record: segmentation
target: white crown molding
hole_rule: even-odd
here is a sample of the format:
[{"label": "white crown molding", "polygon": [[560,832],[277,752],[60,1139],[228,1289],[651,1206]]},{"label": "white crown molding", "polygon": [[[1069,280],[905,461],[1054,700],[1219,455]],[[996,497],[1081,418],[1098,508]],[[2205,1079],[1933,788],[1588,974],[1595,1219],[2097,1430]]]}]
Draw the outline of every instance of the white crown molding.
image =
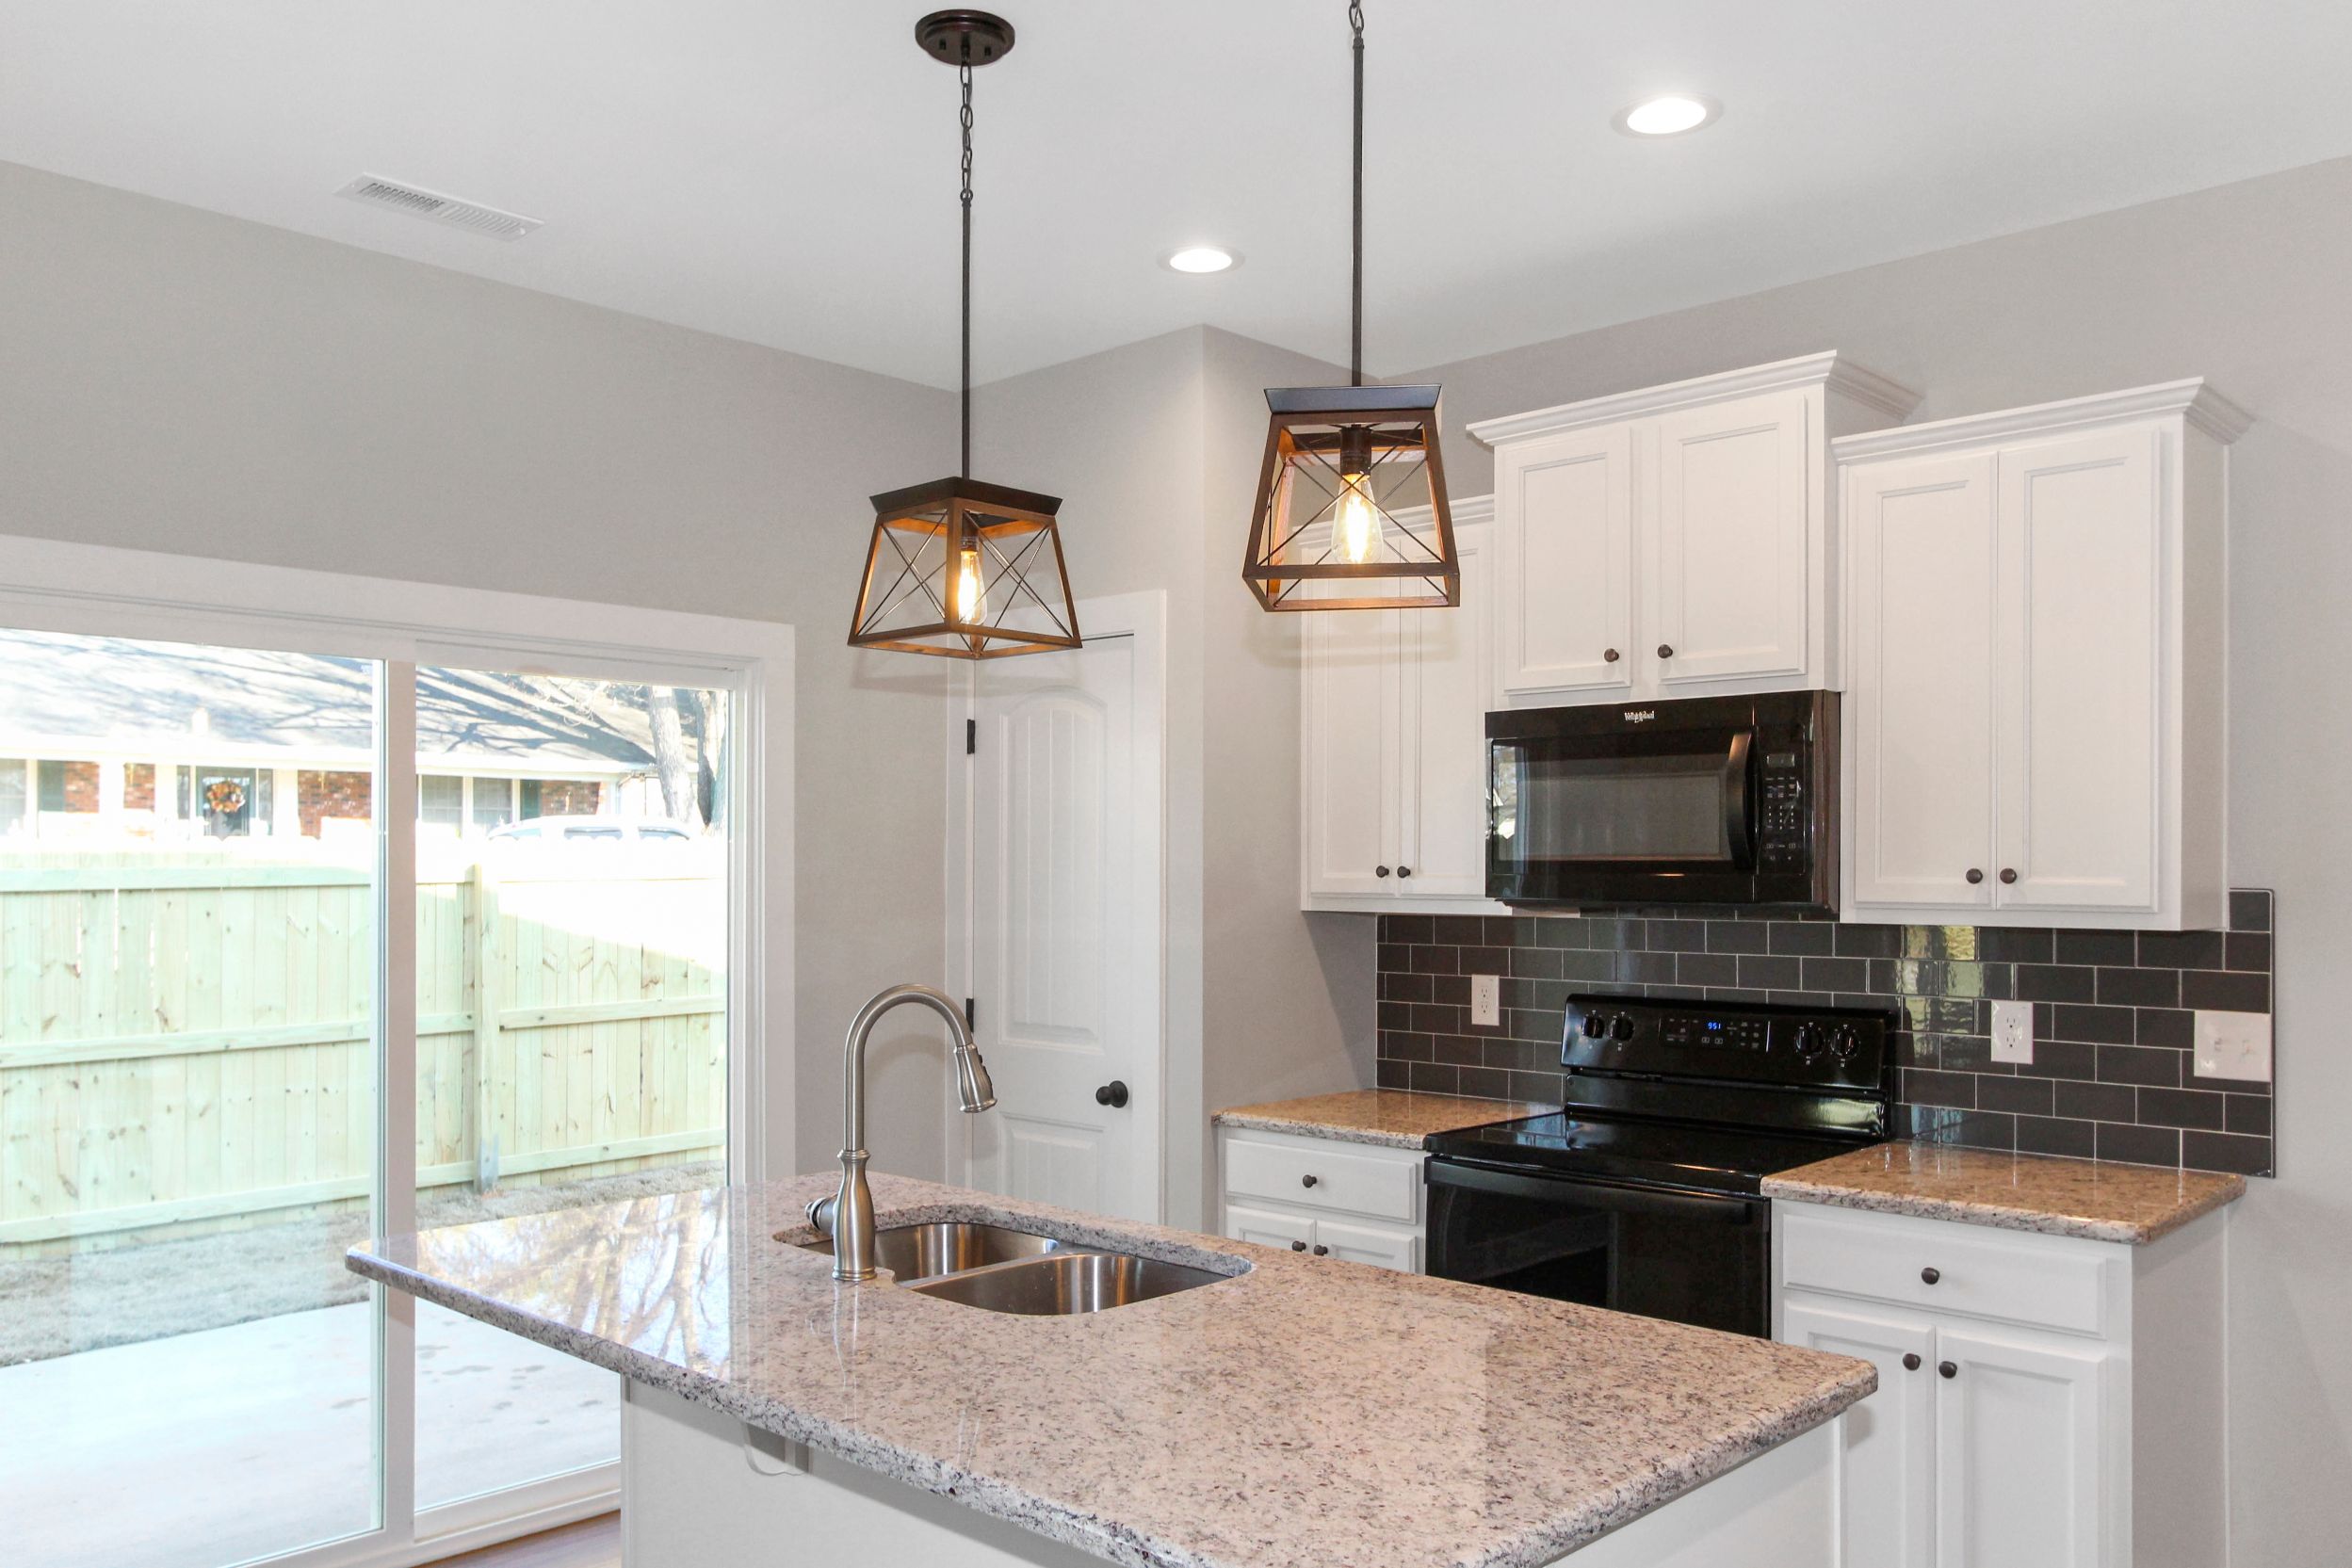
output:
[{"label": "white crown molding", "polygon": [[1473,423],[1467,428],[1471,437],[1492,446],[1597,424],[1612,423],[1667,411],[1820,383],[1893,419],[1902,419],[1918,404],[1921,395],[1896,381],[1841,358],[1835,350]]},{"label": "white crown molding", "polygon": [[2178,414],[2190,425],[2226,445],[2235,441],[2254,422],[2251,414],[2214,390],[2199,377],[2117,392],[1841,437],[1830,442],[1833,459],[1843,463],[2091,426]]}]

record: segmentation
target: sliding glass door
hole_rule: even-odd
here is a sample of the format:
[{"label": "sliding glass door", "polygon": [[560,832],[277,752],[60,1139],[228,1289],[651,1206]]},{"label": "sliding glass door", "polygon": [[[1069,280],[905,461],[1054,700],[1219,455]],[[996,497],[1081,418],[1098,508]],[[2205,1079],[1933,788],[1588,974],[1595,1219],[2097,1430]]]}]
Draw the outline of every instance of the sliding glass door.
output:
[{"label": "sliding glass door", "polygon": [[592,1255],[611,1243],[606,1205],[726,1181],[738,1108],[736,956],[744,950],[737,836],[744,698],[724,674],[605,664],[578,676],[549,673],[550,655],[440,662],[0,629],[0,1559],[15,1568],[217,1568],[271,1557],[418,1559],[500,1518],[608,1493],[618,1448],[618,1382],[609,1374],[426,1303],[386,1299],[342,1268],[343,1250],[381,1225],[523,1224],[550,1254]]}]

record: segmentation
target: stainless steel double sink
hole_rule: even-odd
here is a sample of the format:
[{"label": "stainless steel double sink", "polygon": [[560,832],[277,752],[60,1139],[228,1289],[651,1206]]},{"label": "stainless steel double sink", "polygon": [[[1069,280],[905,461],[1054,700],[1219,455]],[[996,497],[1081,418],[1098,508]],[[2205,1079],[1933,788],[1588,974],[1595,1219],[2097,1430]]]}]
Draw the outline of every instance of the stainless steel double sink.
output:
[{"label": "stainless steel double sink", "polygon": [[[1108,1251],[1041,1235],[974,1222],[933,1222],[880,1229],[876,1234],[876,1263],[910,1291],[990,1311],[1032,1316],[1080,1315],[1158,1298],[1214,1283],[1225,1276],[1204,1269]],[[806,1251],[831,1255],[830,1238],[799,1244]]]}]

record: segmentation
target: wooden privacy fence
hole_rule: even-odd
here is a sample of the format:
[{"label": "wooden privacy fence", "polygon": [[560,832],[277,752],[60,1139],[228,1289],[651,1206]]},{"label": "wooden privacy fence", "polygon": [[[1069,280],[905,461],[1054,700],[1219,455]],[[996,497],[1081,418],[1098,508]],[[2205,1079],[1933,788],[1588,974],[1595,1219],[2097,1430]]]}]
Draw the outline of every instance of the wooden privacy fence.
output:
[{"label": "wooden privacy fence", "polygon": [[[273,845],[265,858],[226,849],[0,855],[0,1257],[57,1253],[138,1233],[219,1229],[303,1209],[364,1204],[373,1176],[376,1072],[371,1037],[375,903],[369,870],[328,850],[306,860]],[[471,846],[421,844],[417,897],[417,1159],[419,1186],[531,1185],[722,1156],[727,1118],[724,859],[718,844]]]}]

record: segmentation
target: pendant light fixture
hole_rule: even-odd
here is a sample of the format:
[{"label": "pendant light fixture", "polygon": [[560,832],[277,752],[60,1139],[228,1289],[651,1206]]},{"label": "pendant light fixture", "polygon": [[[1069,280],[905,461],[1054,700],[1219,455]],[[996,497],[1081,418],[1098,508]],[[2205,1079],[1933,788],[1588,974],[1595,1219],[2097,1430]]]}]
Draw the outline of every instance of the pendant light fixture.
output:
[{"label": "pendant light fixture", "polygon": [[1354,67],[1353,239],[1351,385],[1344,387],[1268,389],[1271,422],[1242,575],[1265,609],[1288,611],[1457,606],[1460,599],[1460,561],[1452,526],[1439,451],[1438,385],[1366,386],[1362,367],[1364,131],[1364,18],[1360,2],[1349,6]]},{"label": "pendant light fixture", "polygon": [[916,24],[916,39],[927,54],[956,67],[961,89],[962,165],[962,299],[961,464],[957,475],[874,496],[875,524],[849,644],[965,659],[985,659],[1077,647],[1081,641],[1057,531],[1059,498],[971,478],[972,97],[974,70],[1002,57],[1014,45],[1014,28],[1001,18],[975,9],[933,12]]}]

